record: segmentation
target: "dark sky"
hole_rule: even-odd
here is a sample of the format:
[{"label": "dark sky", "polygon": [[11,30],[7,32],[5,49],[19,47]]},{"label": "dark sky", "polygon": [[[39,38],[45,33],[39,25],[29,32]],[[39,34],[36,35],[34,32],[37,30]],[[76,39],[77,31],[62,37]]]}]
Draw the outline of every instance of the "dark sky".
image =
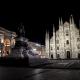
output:
[{"label": "dark sky", "polygon": [[57,8],[50,8],[52,9],[44,8],[43,10],[39,9],[30,9],[32,10],[28,9],[30,10],[21,11],[21,13],[19,12],[14,12],[13,14],[0,16],[0,26],[1,26],[12,31],[16,31],[15,32],[17,31],[17,27],[20,22],[22,22],[24,25],[26,33],[26,37],[30,40],[36,42],[40,42],[38,43],[44,44],[44,40],[45,34],[46,29],[49,29],[49,31],[52,31],[52,26],[53,22],[54,24],[57,29],[58,23],[59,16],[60,17],[64,18],[63,19],[63,21],[69,20],[69,17],[72,13],[75,20],[75,22],[77,25],[78,27],[78,22],[80,18],[80,8],[69,8],[59,7]]}]

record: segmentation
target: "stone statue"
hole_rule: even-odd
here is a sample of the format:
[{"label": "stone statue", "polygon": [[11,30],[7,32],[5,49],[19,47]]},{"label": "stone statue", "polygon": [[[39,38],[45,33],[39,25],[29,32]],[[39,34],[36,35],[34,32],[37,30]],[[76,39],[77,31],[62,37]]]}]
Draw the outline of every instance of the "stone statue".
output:
[{"label": "stone statue", "polygon": [[[12,49],[11,57],[14,57],[14,58],[26,58],[26,57],[29,57],[27,56],[27,53],[23,53],[26,52],[28,48],[28,44],[27,45],[28,41],[27,38],[25,38],[25,30],[24,30],[24,26],[22,25],[22,23],[20,24],[20,26],[18,27],[18,36],[16,37],[16,44],[15,44],[15,47]],[[25,56],[26,55],[26,56]]]},{"label": "stone statue", "polygon": [[22,23],[21,22],[18,28],[18,36],[22,36],[25,37],[25,32],[24,27]]}]

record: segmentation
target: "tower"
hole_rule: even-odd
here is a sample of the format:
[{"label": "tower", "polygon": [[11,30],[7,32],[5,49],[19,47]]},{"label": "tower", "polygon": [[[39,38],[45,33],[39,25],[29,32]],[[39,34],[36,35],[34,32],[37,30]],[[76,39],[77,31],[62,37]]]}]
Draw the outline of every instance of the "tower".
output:
[{"label": "tower", "polygon": [[63,25],[64,27],[62,19],[63,18],[59,19],[59,54],[60,58],[64,59],[65,58],[64,45],[64,30]]},{"label": "tower", "polygon": [[54,24],[53,23],[53,59],[56,59],[57,58],[56,53],[56,40],[55,29]]},{"label": "tower", "polygon": [[76,43],[76,33],[75,35],[76,30],[75,32],[76,29],[73,17],[71,14],[70,19],[70,32],[71,44],[71,50],[72,58],[77,58],[77,53],[76,55],[77,51],[76,53],[76,46],[77,48]]},{"label": "tower", "polygon": [[79,21],[79,38],[80,36],[80,19]]},{"label": "tower", "polygon": [[79,37],[77,39],[77,43],[78,55],[79,60],[80,58],[80,19],[79,21]]},{"label": "tower", "polygon": [[50,32],[46,31],[45,40],[45,54],[46,58],[49,58],[50,50],[50,44],[49,37],[49,33]]},{"label": "tower", "polygon": [[72,14],[70,17],[70,24],[73,24],[74,26],[74,19]]}]

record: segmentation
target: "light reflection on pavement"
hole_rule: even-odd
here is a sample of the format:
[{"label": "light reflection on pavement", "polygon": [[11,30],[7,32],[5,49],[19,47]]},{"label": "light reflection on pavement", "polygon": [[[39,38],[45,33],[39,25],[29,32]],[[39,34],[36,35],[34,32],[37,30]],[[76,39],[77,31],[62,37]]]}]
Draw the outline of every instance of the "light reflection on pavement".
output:
[{"label": "light reflection on pavement", "polygon": [[43,69],[37,68],[39,69],[35,68],[32,68],[20,67],[21,68],[17,67],[0,67],[0,80],[80,80],[80,70],[78,69],[79,70],[71,69]]}]

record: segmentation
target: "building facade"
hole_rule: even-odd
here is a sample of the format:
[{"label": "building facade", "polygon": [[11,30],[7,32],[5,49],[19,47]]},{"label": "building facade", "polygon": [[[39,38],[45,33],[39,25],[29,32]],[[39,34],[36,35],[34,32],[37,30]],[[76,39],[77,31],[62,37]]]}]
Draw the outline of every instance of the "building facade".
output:
[{"label": "building facade", "polygon": [[56,32],[54,25],[53,26],[53,35],[50,39],[49,35],[49,32],[46,32],[45,43],[45,52],[46,58],[61,59],[67,59],[80,58],[80,29],[77,28],[72,15],[71,14],[69,22],[65,21],[63,24],[62,18],[60,19],[59,20],[59,28]]},{"label": "building facade", "polygon": [[1,27],[0,28],[0,57],[3,57],[9,54],[10,54],[11,50],[11,48],[13,48],[15,44],[15,37],[17,36],[15,32],[10,31]]},{"label": "building facade", "polygon": [[[21,41],[24,42],[20,44],[25,46],[24,43],[25,43],[29,46],[25,48],[28,48],[28,50],[32,50],[33,53],[41,58],[45,58],[44,52],[45,54],[45,49],[44,45],[42,45],[38,43],[29,41],[27,38],[23,37],[25,32],[24,29],[22,32],[23,27],[21,24],[20,28],[21,29],[17,31],[21,31],[17,34],[14,32],[8,30],[4,28],[0,27],[0,57],[4,57],[9,56],[9,57],[13,56],[17,56],[16,51],[15,49],[15,53],[12,51],[14,48],[17,42],[17,41]],[[23,49],[20,49],[20,53],[21,51]],[[17,54],[20,55],[21,57],[21,54]],[[21,26],[22,26],[22,27],[21,28]],[[20,35],[21,35],[21,36],[20,37]],[[18,36],[19,36],[19,37],[18,38]],[[20,48],[21,48],[21,47],[20,46]],[[18,49],[17,48],[17,50],[18,50]],[[13,53],[14,53],[14,54],[13,55]]]}]

